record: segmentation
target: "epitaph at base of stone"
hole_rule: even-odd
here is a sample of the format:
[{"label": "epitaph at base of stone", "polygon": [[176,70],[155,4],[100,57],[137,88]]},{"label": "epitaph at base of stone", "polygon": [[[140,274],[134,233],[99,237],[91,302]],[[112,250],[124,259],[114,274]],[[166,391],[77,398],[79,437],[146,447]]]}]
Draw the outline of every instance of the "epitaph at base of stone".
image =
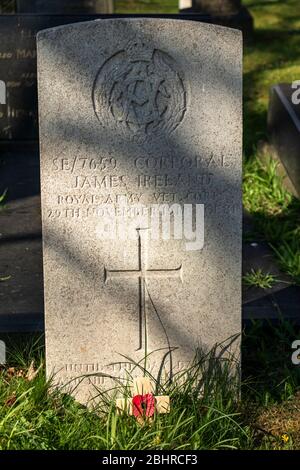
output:
[{"label": "epitaph at base of stone", "polygon": [[[241,32],[223,27],[186,21],[147,19],[112,19],[69,25],[44,31],[38,34],[38,62],[45,297],[47,374],[54,375],[56,383],[78,385],[73,394],[83,403],[97,394],[97,388],[110,386],[110,379],[96,374],[103,373],[125,379],[130,374],[141,376],[141,370],[128,363],[127,356],[144,366],[143,358],[148,354],[147,367],[155,375],[171,376],[190,366],[198,349],[207,350],[241,332],[241,214],[242,124],[242,48]],[[153,235],[153,218],[157,207],[171,213],[170,224],[177,223],[176,230],[164,228],[164,239]],[[204,206],[204,239],[194,240],[193,229],[197,228],[196,209]],[[230,349],[239,357],[239,338]],[[165,217],[159,228],[169,221]]]}]

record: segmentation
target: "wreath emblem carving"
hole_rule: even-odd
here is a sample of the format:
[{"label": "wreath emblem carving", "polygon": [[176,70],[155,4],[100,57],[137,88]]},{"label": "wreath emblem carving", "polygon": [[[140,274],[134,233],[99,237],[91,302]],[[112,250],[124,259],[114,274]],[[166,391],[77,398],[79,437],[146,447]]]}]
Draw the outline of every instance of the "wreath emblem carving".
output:
[{"label": "wreath emblem carving", "polygon": [[124,48],[106,60],[98,72],[93,86],[93,102],[96,115],[101,124],[105,127],[122,134],[126,138],[141,142],[145,141],[149,136],[166,136],[176,129],[184,117],[186,109],[186,94],[183,77],[174,59],[167,53],[152,47],[139,39],[134,39]]}]

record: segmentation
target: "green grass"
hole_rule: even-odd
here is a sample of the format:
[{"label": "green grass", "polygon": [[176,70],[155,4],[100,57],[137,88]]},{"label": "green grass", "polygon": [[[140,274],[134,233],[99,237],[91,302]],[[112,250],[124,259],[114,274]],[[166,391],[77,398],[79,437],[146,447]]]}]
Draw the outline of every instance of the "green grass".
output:
[{"label": "green grass", "polygon": [[[44,367],[32,381],[25,377],[32,359],[37,367],[44,362],[42,341],[36,341],[15,347],[9,346],[8,365],[0,370],[0,449],[109,449],[139,450],[152,449],[270,449],[300,448],[299,429],[299,402],[296,393],[300,385],[300,369],[291,363],[291,344],[299,333],[299,329],[282,320],[276,327],[270,323],[254,322],[244,332],[243,351],[242,397],[238,392],[240,379],[229,372],[234,366],[230,359],[219,358],[215,350],[198,356],[197,361],[182,380],[167,384],[156,382],[157,393],[171,395],[171,414],[157,415],[154,420],[141,426],[134,417],[117,413],[114,400],[104,394],[101,407],[88,409],[66,394],[51,387],[51,381],[46,381]],[[284,442],[281,437],[285,433],[289,435],[288,442]],[[120,386],[119,391],[126,396],[129,392]],[[274,420],[274,416],[280,416],[280,423]]]}]

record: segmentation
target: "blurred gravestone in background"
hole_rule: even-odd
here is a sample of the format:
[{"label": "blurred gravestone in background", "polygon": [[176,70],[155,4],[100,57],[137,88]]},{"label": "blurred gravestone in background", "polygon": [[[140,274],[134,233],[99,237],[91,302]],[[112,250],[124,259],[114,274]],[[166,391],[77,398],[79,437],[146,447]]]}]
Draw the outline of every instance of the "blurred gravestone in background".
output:
[{"label": "blurred gravestone in background", "polygon": [[283,177],[283,185],[295,196],[300,198],[300,105],[292,98],[295,91],[291,83],[282,83],[272,86],[270,93],[270,98],[268,114],[268,132],[271,145],[266,147],[265,155],[261,156],[268,158],[273,157],[277,164],[276,170],[279,175]]},{"label": "blurred gravestone in background", "polygon": [[241,0],[179,0],[179,10],[184,13],[193,13],[207,16],[211,18],[210,22],[243,30],[245,40],[250,40],[253,33],[253,19],[247,8],[243,6]]},{"label": "blurred gravestone in background", "polygon": [[16,0],[18,13],[27,13],[50,14],[80,14],[87,13],[91,14],[106,13],[108,14],[113,13],[114,0]]},{"label": "blurred gravestone in background", "polygon": [[0,14],[10,14],[15,13],[15,0],[0,0]]},{"label": "blurred gravestone in background", "polygon": [[[36,141],[38,137],[38,130],[36,76],[36,33],[41,30],[64,24],[94,19],[98,16],[111,13],[113,5],[119,4],[110,0],[0,0],[2,6],[10,4],[10,13],[17,12],[6,16],[0,16],[0,79],[5,81],[7,90],[7,106],[0,105],[0,141]],[[185,14],[176,17],[219,24],[240,29],[245,32],[249,25],[246,21],[239,24],[239,15],[217,16],[193,13]],[[132,2],[127,2],[129,7]]]}]

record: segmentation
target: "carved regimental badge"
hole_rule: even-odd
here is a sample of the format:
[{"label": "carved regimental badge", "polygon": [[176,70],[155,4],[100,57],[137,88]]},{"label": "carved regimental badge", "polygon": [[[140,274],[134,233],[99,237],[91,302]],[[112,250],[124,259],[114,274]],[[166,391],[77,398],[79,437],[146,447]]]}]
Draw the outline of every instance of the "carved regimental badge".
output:
[{"label": "carved regimental badge", "polygon": [[96,77],[93,89],[93,100],[95,113],[101,124],[112,131],[122,133],[124,137],[132,139],[138,142],[143,142],[150,136],[167,136],[179,125],[184,116],[186,108],[186,93],[182,74],[178,69],[177,65],[173,58],[167,53],[152,47],[141,40],[133,39],[126,47],[107,59],[101,67]]}]

